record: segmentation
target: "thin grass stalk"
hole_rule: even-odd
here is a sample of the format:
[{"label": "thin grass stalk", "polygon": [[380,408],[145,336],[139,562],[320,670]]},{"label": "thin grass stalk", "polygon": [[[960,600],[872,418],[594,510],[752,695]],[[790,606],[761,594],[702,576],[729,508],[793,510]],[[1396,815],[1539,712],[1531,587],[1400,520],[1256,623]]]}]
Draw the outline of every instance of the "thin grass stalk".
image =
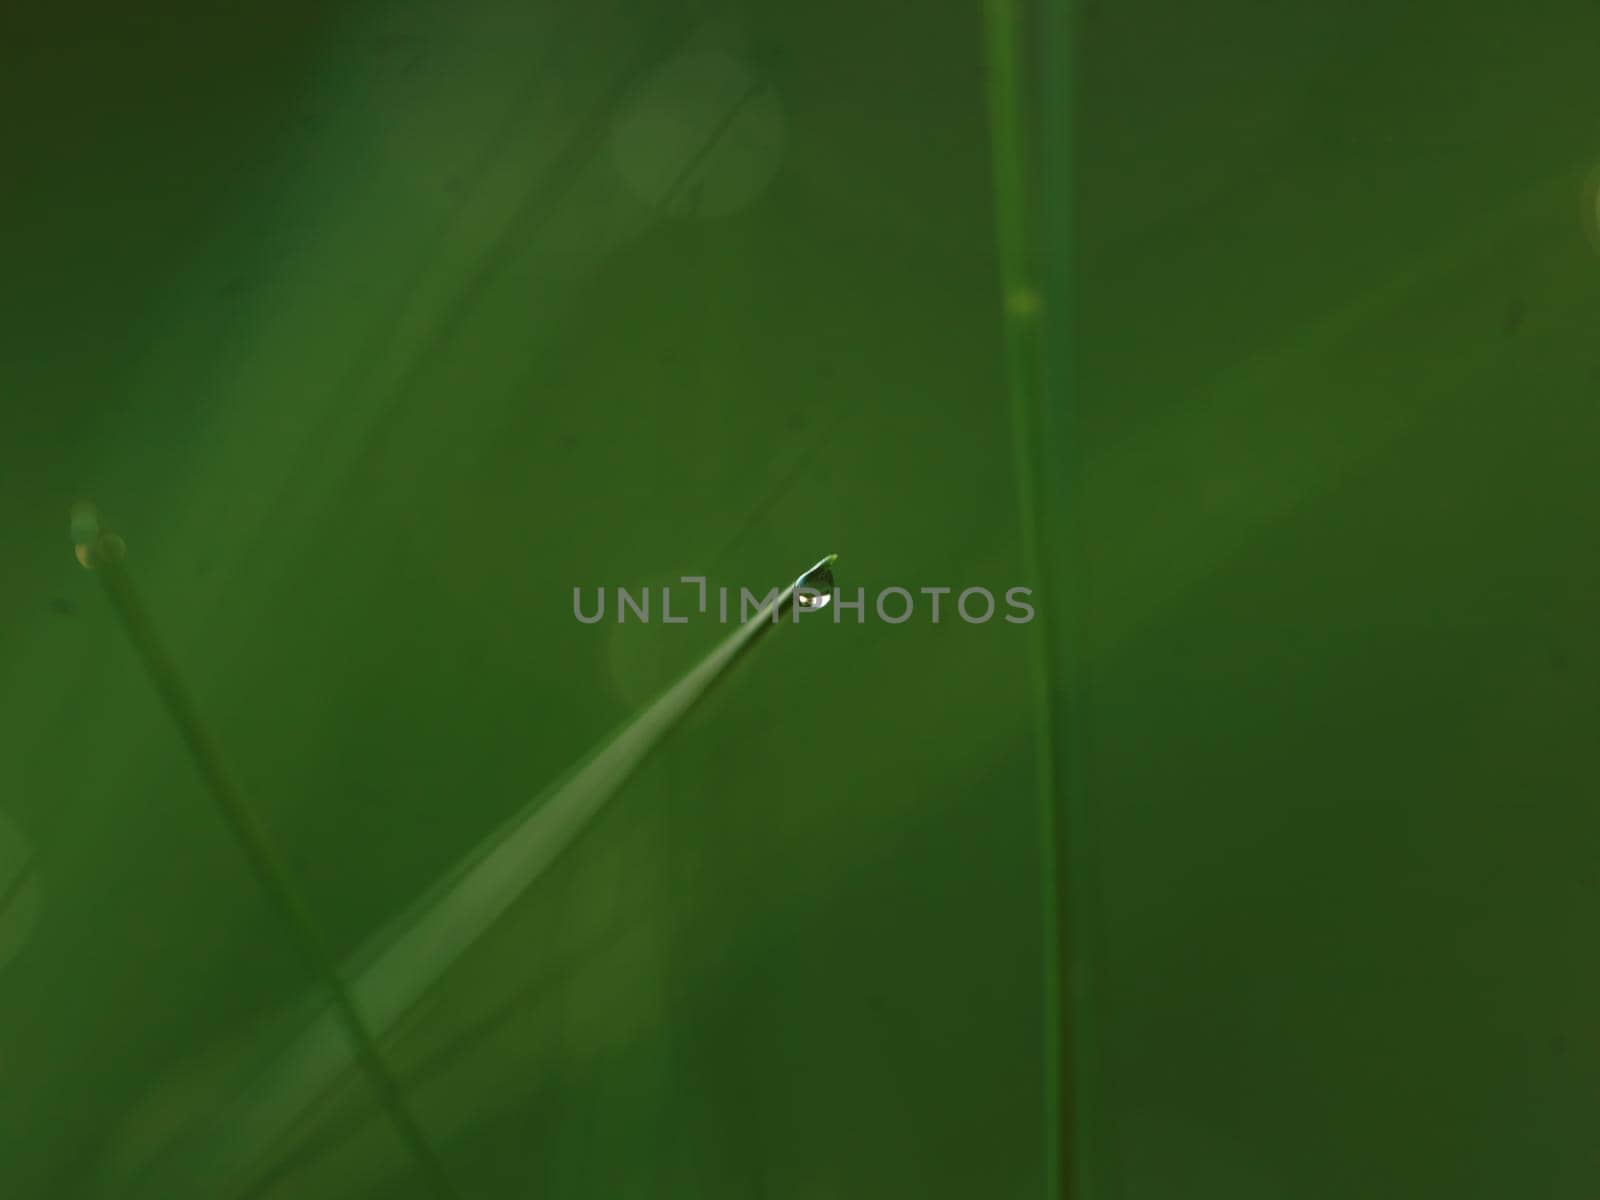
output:
[{"label": "thin grass stalk", "polygon": [[1058,543],[1048,491],[1058,459],[1050,455],[1045,372],[1047,352],[1046,321],[1058,338],[1070,339],[1069,310],[1053,308],[1066,293],[1058,288],[1047,297],[1041,280],[1040,195],[1036,151],[1028,139],[1036,85],[1027,52],[1032,42],[1021,0],[984,0],[991,165],[1006,377],[1010,411],[1023,577],[1040,599],[1030,629],[1030,686],[1042,926],[1043,1178],[1045,1197],[1086,1197],[1090,1194],[1080,1153],[1074,1073],[1076,1042],[1086,1031],[1074,1027],[1065,982],[1076,943],[1064,940],[1069,912],[1063,845],[1066,790],[1058,738],[1063,722],[1060,699],[1065,692],[1057,655],[1060,609],[1053,591],[1052,551]]},{"label": "thin grass stalk", "polygon": [[451,1200],[458,1196],[425,1134],[406,1102],[401,1086],[362,1016],[326,940],[257,813],[247,801],[224,760],[219,743],[204,722],[194,700],[157,631],[125,565],[123,542],[81,508],[74,525],[90,524],[88,541],[79,540],[80,560],[95,570],[147,673],[178,730],[226,824],[231,828],[264,894],[288,925],[293,940],[330,1000],[332,1011],[348,1038],[354,1058],[371,1085],[392,1126],[415,1161],[418,1173],[435,1197]]}]

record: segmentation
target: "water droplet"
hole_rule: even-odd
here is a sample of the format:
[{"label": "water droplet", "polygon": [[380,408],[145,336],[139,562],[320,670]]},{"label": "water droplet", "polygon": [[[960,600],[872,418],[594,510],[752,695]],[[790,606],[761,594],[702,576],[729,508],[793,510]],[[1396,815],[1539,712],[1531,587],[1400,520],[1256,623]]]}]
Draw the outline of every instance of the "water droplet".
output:
[{"label": "water droplet", "polygon": [[835,582],[831,567],[838,555],[829,555],[796,581],[796,603],[800,608],[813,611],[825,608],[831,601]]}]

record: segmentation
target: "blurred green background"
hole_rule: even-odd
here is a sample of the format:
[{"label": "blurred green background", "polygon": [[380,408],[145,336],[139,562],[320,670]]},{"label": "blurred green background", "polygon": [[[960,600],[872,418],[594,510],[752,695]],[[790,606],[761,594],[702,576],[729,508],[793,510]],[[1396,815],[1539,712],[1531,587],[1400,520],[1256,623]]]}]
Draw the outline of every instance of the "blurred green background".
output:
[{"label": "blurred green background", "polygon": [[[715,624],[576,624],[571,587],[662,585],[688,573],[763,592],[833,550],[845,589],[1021,583],[989,186],[980,12],[976,6],[662,1],[286,3],[7,8],[0,15],[0,304],[0,1196],[167,1196],[140,1166],[241,1087],[239,1069],[310,986],[66,533],[69,505],[92,495],[127,538],[131,566],[203,707],[335,944],[350,951],[720,637]],[[1078,440],[1069,463],[1086,496],[1086,773],[1100,841],[1102,1153],[1108,1197],[1589,1197],[1600,1191],[1596,765],[1600,368],[1593,6],[1085,3],[1080,10]],[[765,641],[433,997],[393,1053],[466,1196],[1039,1197],[1042,1180],[1039,906],[1025,627],[811,622]],[[412,1196],[410,1166],[352,1086],[283,1163],[263,1160],[253,1196]]]}]

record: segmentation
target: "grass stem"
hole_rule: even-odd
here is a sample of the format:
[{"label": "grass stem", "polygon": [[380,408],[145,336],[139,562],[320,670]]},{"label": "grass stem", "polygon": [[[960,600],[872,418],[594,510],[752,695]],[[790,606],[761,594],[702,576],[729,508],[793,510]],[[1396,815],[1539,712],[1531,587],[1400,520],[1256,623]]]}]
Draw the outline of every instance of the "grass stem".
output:
[{"label": "grass stem", "polygon": [[[1072,1086],[1078,1042],[1086,1040],[1086,1030],[1074,1027],[1066,982],[1072,958],[1084,949],[1065,938],[1069,912],[1064,846],[1067,789],[1057,734],[1062,725],[1063,672],[1056,643],[1067,633],[1061,617],[1064,600],[1052,594],[1056,565],[1050,551],[1064,533],[1052,524],[1054,474],[1046,390],[1049,329],[1065,345],[1070,338],[1067,280],[1057,276],[1054,290],[1045,287],[1038,156],[1029,139],[1030,117],[1040,99],[1026,53],[1033,44],[1022,0],[984,0],[992,181],[1007,386],[1009,396],[1023,576],[1039,597],[1035,620],[1031,622],[1030,675],[1041,901],[1042,949],[1044,1195],[1085,1200],[1091,1189],[1087,1186],[1077,1108],[1085,1098]],[[1051,198],[1058,204],[1069,200],[1065,194]]]}]

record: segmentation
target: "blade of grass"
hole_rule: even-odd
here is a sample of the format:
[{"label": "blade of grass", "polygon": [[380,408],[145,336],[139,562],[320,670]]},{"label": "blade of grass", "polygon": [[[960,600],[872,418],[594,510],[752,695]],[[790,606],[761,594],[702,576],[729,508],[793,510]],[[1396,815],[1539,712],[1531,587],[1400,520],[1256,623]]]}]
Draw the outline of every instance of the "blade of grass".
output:
[{"label": "blade of grass", "polygon": [[327,993],[334,1018],[396,1132],[415,1160],[418,1171],[434,1196],[450,1199],[456,1195],[438,1158],[411,1110],[326,942],[258,815],[246,800],[225,763],[219,744],[206,726],[174,662],[162,642],[126,568],[123,540],[102,525],[92,506],[81,506],[74,512],[73,531],[80,561],[96,572],[139,657],[176,726],[224,820],[232,830],[263,892],[282,917],[312,972]]},{"label": "blade of grass", "polygon": [[483,843],[403,919],[392,940],[360,970],[355,983],[363,1002],[382,1028],[401,1018],[431,984],[476,941],[576,838],[666,736],[731,668],[791,611],[802,581],[837,558],[831,554],[795,581],[656,698],[605,739],[503,827]]}]

